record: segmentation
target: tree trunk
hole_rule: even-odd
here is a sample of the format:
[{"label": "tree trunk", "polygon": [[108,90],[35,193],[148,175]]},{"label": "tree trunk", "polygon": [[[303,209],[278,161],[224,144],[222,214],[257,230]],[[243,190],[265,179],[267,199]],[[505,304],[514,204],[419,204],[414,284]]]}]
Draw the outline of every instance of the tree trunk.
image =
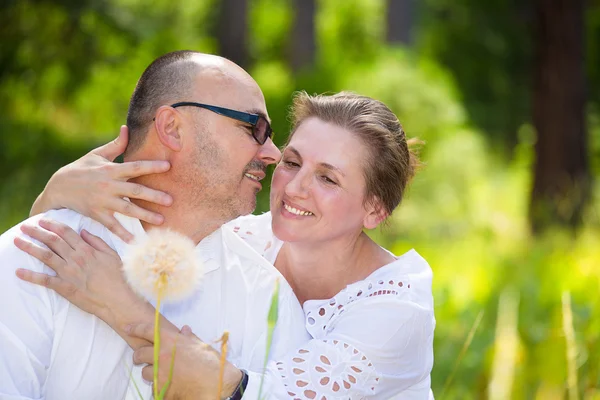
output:
[{"label": "tree trunk", "polygon": [[412,44],[412,35],[413,21],[415,5],[414,0],[387,0],[387,30],[386,39],[388,43],[396,44],[397,43],[408,45]]},{"label": "tree trunk", "polygon": [[247,67],[249,62],[247,42],[248,32],[248,0],[217,0],[219,7],[219,12],[216,35],[219,46],[219,54],[245,68]]},{"label": "tree trunk", "polygon": [[529,213],[532,232],[537,233],[552,225],[560,225],[575,228],[580,224],[585,207],[590,198],[591,178],[588,157],[588,148],[585,118],[584,27],[584,0],[535,0],[534,44],[535,50],[533,85],[533,120],[537,133],[535,148],[536,157]]},{"label": "tree trunk", "polygon": [[315,20],[316,7],[315,0],[294,0],[295,19],[293,23],[290,62],[293,70],[296,72],[303,68],[311,66],[314,62],[316,49],[315,38]]}]

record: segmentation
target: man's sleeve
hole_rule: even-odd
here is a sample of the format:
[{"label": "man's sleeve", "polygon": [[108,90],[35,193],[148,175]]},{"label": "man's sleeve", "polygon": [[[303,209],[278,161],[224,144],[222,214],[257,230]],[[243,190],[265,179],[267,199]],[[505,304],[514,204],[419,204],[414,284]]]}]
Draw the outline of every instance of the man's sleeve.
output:
[{"label": "man's sleeve", "polygon": [[4,400],[25,399],[43,399],[46,375],[50,364],[53,345],[55,293],[43,287],[19,280],[14,273],[17,268],[24,268],[39,272],[50,273],[51,270],[32,257],[18,249],[14,244],[14,237],[23,236],[18,225],[0,236],[0,398]]}]

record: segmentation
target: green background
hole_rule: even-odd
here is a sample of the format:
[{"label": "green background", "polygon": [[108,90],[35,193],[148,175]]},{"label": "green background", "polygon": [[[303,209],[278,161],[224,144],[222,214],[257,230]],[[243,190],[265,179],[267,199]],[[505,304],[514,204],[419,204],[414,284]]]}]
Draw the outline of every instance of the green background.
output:
[{"label": "green background", "polygon": [[[397,113],[408,135],[426,141],[421,153],[425,165],[415,178],[405,200],[386,226],[372,233],[380,243],[399,255],[413,247],[428,260],[433,270],[437,325],[432,385],[437,399],[564,399],[570,387],[582,399],[600,399],[600,317],[599,313],[600,241],[599,184],[594,182],[594,195],[577,232],[550,229],[543,235],[531,236],[527,217],[536,134],[531,122],[531,72],[532,44],[528,1],[425,0],[413,3],[410,19],[411,41],[397,44],[386,41],[386,2],[382,0],[318,0],[315,18],[316,49],[313,62],[292,70],[289,60],[294,50],[291,38],[296,5],[290,0],[248,0],[247,68],[263,89],[279,145],[284,141],[290,126],[286,114],[294,89],[316,93],[352,90],[383,100]],[[53,172],[98,145],[116,137],[137,79],[152,59],[171,50],[190,49],[219,54],[217,0],[182,0],[30,1],[3,1],[0,23],[0,232],[26,218],[31,204]],[[586,114],[592,175],[597,177],[600,170],[600,115],[599,110],[600,6],[591,0],[585,12],[588,88]],[[572,309],[574,341],[569,341],[562,322]],[[267,187],[259,197],[258,212],[268,209]],[[573,366],[577,380],[567,383],[568,366]],[[562,305],[567,292],[573,306]]]}]

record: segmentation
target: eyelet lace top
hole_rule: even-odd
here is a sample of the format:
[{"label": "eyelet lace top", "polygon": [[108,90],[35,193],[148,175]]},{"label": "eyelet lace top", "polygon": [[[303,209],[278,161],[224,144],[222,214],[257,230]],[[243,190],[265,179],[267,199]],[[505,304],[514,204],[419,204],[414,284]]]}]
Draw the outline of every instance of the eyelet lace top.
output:
[{"label": "eyelet lace top", "polygon": [[[432,273],[426,261],[415,250],[410,250],[395,261],[378,269],[364,280],[351,284],[330,299],[312,300],[304,302],[305,326],[312,339],[283,357],[270,361],[265,372],[263,392],[270,399],[312,399],[323,400],[346,399],[433,399],[430,389],[430,373],[433,363],[433,334],[435,323],[431,290]],[[227,224],[252,247],[273,263],[283,243],[272,235],[271,217],[268,213],[260,216],[244,216]],[[252,400],[256,398],[262,377],[250,373],[251,379],[244,399]]]}]

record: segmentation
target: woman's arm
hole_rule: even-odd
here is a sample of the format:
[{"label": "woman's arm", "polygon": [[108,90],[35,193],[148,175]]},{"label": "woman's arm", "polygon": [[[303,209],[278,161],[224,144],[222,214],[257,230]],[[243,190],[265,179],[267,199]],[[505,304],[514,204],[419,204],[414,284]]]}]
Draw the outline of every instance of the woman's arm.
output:
[{"label": "woman's arm", "polygon": [[318,327],[320,334],[314,339],[280,359],[270,361],[264,376],[252,371],[247,389],[248,399],[256,398],[262,380],[264,380],[262,393],[269,393],[271,399],[283,400],[291,397],[325,399],[342,398],[356,400],[368,398],[379,399],[400,399],[407,400],[426,399],[430,391],[429,376],[433,361],[433,328],[431,324],[432,315],[411,304],[387,299],[369,298],[356,302],[330,324]]},{"label": "woman's arm", "polygon": [[[149,343],[145,340],[127,335],[124,329],[126,325],[154,322],[155,308],[143,299],[136,295],[127,283],[121,269],[121,261],[117,253],[101,239],[84,230],[79,234],[66,225],[51,220],[41,219],[38,226],[25,223],[21,225],[21,229],[25,234],[47,246],[46,248],[18,237],[13,241],[18,248],[36,258],[57,272],[54,276],[19,268],[16,273],[20,279],[50,288],[79,308],[100,318],[115,330],[134,350]],[[177,331],[179,330],[163,317],[162,322],[163,329]]]},{"label": "woman's arm", "polygon": [[[385,294],[358,300],[339,315],[338,302],[324,313],[332,311],[336,314],[323,326],[316,320],[314,325],[306,326],[318,336],[280,359],[270,361],[265,372],[259,371],[248,371],[249,379],[243,398],[250,400],[258,399],[260,393],[269,399],[286,400],[293,398],[306,398],[331,400],[341,398],[355,400],[370,398],[375,399],[420,400],[429,398],[430,386],[429,376],[433,362],[433,311],[401,299],[394,294]],[[218,379],[218,353],[195,337],[184,337],[180,334],[168,334],[161,341],[159,371],[159,382],[164,382],[168,375],[173,344],[177,343],[173,379],[170,390],[177,394],[199,399],[210,398],[216,391]],[[134,363],[153,364],[153,346],[147,346],[134,351]],[[235,387],[241,377],[233,365],[226,363],[224,381],[228,388]],[[153,333],[153,324],[143,324],[130,327],[130,334],[149,339]],[[152,365],[143,368],[144,379],[152,379]],[[221,392],[224,397],[231,392]],[[329,307],[329,301],[323,308]]]},{"label": "woman's arm", "polygon": [[131,240],[132,236],[114,217],[115,211],[156,225],[163,223],[162,215],[144,209],[123,198],[139,199],[167,206],[173,203],[171,196],[163,192],[151,189],[136,183],[128,182],[129,179],[145,175],[169,171],[170,165],[167,161],[138,161],[119,164],[111,162],[125,150],[128,140],[127,126],[122,126],[119,137],[115,140],[92,151],[81,158],[59,169],[50,179],[45,188],[33,204],[30,216],[53,209],[66,208],[72,209],[99,222],[125,241]]}]

